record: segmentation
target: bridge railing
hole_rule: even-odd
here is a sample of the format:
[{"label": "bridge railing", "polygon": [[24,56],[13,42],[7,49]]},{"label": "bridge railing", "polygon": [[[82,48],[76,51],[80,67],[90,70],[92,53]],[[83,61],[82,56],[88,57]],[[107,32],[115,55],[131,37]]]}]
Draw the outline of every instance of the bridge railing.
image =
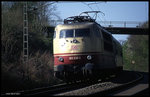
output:
[{"label": "bridge railing", "polygon": [[98,23],[105,27],[125,27],[123,28],[130,27],[140,27],[143,23],[144,22],[130,21],[98,21]]},{"label": "bridge railing", "polygon": [[[141,24],[143,24],[143,22],[131,21],[98,21],[96,22],[105,27],[140,27]],[[51,26],[55,26],[59,24],[63,24],[63,20],[50,20],[50,24]]]}]

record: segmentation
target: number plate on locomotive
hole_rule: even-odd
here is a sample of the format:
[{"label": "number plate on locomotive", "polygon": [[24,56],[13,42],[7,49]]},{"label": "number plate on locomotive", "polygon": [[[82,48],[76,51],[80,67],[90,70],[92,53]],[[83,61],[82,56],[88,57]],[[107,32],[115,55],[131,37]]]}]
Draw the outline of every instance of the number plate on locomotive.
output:
[{"label": "number plate on locomotive", "polygon": [[80,60],[82,58],[80,57],[69,57],[69,60]]}]

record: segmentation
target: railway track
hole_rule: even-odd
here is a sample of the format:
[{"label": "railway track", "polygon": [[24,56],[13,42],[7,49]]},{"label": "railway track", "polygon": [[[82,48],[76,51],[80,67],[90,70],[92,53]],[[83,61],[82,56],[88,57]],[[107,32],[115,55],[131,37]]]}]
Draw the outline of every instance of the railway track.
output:
[{"label": "railway track", "polygon": [[143,78],[143,75],[139,73],[136,73],[137,78],[125,83],[121,84],[119,84],[111,88],[106,89],[97,93],[91,94],[92,95],[105,95],[103,96],[113,95],[110,93],[112,93],[119,90],[133,86]]},{"label": "railway track", "polygon": [[136,81],[136,82],[132,84],[133,83],[128,83],[130,84],[123,87],[125,88],[120,88],[120,89],[108,95],[113,96],[148,96],[149,94],[149,75],[147,71],[147,73],[145,72],[139,72],[141,73],[137,73],[141,75],[141,77],[140,75],[141,79],[139,78],[141,80],[136,79],[139,81]]},{"label": "railway track", "polygon": [[40,95],[46,93],[48,91],[54,91],[54,90],[62,87],[66,87],[68,85],[65,83],[61,83],[63,84],[60,84],[52,86],[39,88],[34,89],[25,91],[21,91],[21,93],[20,91],[21,95],[31,96],[29,95]]},{"label": "railway track", "polygon": [[[59,93],[62,93],[75,90],[90,86],[92,84],[94,83],[93,82],[83,82],[77,81],[79,82],[67,84],[66,83],[59,85],[56,86],[56,85],[52,87],[41,88],[32,90],[30,91],[23,92],[20,94],[30,96],[35,95],[33,96],[37,95],[40,96],[47,95],[52,96]],[[102,81],[100,79],[98,82],[94,82],[95,83],[98,83]],[[107,79],[105,80],[110,80],[108,79]]]},{"label": "railway track", "polygon": [[14,94],[23,95],[35,95],[37,93],[43,92],[50,89],[52,90],[53,89],[66,86],[66,83],[62,83],[62,84],[55,85],[46,87],[38,88],[33,89],[29,90],[25,90],[14,92],[1,94],[4,95],[14,95],[12,94],[16,95]]},{"label": "railway track", "polygon": [[24,95],[26,96],[39,95],[37,96],[42,95],[53,95],[54,94],[63,92],[76,89],[82,88],[86,86],[91,85],[91,83],[83,83],[79,81],[80,82],[72,83],[68,84],[64,83],[52,86],[45,87],[32,89],[30,90],[25,90],[14,92],[1,94],[4,95]]},{"label": "railway track", "polygon": [[[128,87],[134,84],[143,78],[144,77],[140,74],[128,72],[127,71],[122,74],[116,77],[107,78],[104,80],[99,80],[98,82],[94,83],[83,83],[79,82],[72,84],[65,84],[65,83],[53,86],[48,87],[38,88],[32,90],[20,91],[15,93],[19,93],[19,95],[37,95],[39,96],[40,95],[58,96],[80,96],[99,95],[105,95],[110,94],[114,91],[116,91],[123,88]],[[130,77],[128,76],[129,74],[130,76]]]},{"label": "railway track", "polygon": [[130,86],[135,84],[143,78],[143,75],[139,74],[140,73],[130,72],[124,72],[124,73],[119,76],[119,77],[112,79],[111,79],[107,81],[92,85],[91,86],[76,90],[72,91],[65,92],[65,93],[56,94],[53,96],[95,96],[102,95],[106,96],[110,94],[115,91],[117,91],[121,89],[126,88]]},{"label": "railway track", "polygon": [[[65,92],[71,90],[82,88],[87,86],[91,86],[89,85],[93,84],[93,82],[83,82],[77,81],[79,82],[73,83],[68,84],[64,83],[52,86],[45,87],[32,89],[30,90],[25,90],[14,92],[1,94],[4,95],[23,95],[27,96],[38,95],[52,95],[58,93]],[[101,82],[101,81],[100,79],[97,83]],[[107,79],[105,80],[110,80],[108,79]]]}]

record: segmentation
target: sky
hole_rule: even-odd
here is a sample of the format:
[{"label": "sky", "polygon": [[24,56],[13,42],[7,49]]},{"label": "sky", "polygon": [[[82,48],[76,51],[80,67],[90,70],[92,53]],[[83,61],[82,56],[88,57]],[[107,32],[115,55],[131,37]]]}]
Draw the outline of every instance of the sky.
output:
[{"label": "sky", "polygon": [[[81,13],[85,11],[90,11],[94,10],[97,11],[101,11],[106,15],[100,14],[98,14],[96,21],[129,21],[144,22],[149,20],[148,16],[149,14],[149,6],[148,1],[136,1],[138,2],[132,1],[134,2],[126,1],[119,1],[121,2],[116,1],[110,2],[111,1],[106,2],[106,1],[101,2],[97,1],[91,2],[86,2],[80,1],[82,2],[76,1],[78,2],[72,1],[58,1],[56,5],[57,7],[57,12],[61,19],[64,19],[71,16],[75,16],[80,14]],[[128,36],[129,35],[112,35],[118,40],[126,40]],[[133,25],[131,26],[135,26],[137,25]],[[127,25],[130,26],[132,25]],[[89,3],[89,7],[88,5]]]}]

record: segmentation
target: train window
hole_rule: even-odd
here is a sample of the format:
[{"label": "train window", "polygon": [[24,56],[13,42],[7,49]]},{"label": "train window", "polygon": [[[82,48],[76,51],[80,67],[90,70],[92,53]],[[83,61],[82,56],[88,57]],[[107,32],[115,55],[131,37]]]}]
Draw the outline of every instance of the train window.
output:
[{"label": "train window", "polygon": [[61,30],[60,33],[60,38],[64,38],[73,37],[73,30]]},{"label": "train window", "polygon": [[65,30],[61,30],[60,33],[60,38],[64,38],[65,36]]},{"label": "train window", "polygon": [[100,32],[98,28],[95,28],[94,31],[94,33],[96,37],[100,37]]},{"label": "train window", "polygon": [[104,50],[111,52],[113,52],[113,45],[111,43],[104,41]]},{"label": "train window", "polygon": [[61,30],[60,33],[60,38],[64,38],[73,37],[86,37],[90,36],[90,29],[74,29],[76,30],[70,29],[72,30]]},{"label": "train window", "polygon": [[73,30],[66,30],[66,36],[65,34],[66,39],[68,37],[73,37]]},{"label": "train window", "polygon": [[110,35],[102,30],[103,37],[105,40],[112,41],[111,35]]},{"label": "train window", "polygon": [[75,37],[86,37],[90,36],[90,29],[75,29]]},{"label": "train window", "polygon": [[54,38],[56,38],[56,32],[55,30],[53,37]]}]

